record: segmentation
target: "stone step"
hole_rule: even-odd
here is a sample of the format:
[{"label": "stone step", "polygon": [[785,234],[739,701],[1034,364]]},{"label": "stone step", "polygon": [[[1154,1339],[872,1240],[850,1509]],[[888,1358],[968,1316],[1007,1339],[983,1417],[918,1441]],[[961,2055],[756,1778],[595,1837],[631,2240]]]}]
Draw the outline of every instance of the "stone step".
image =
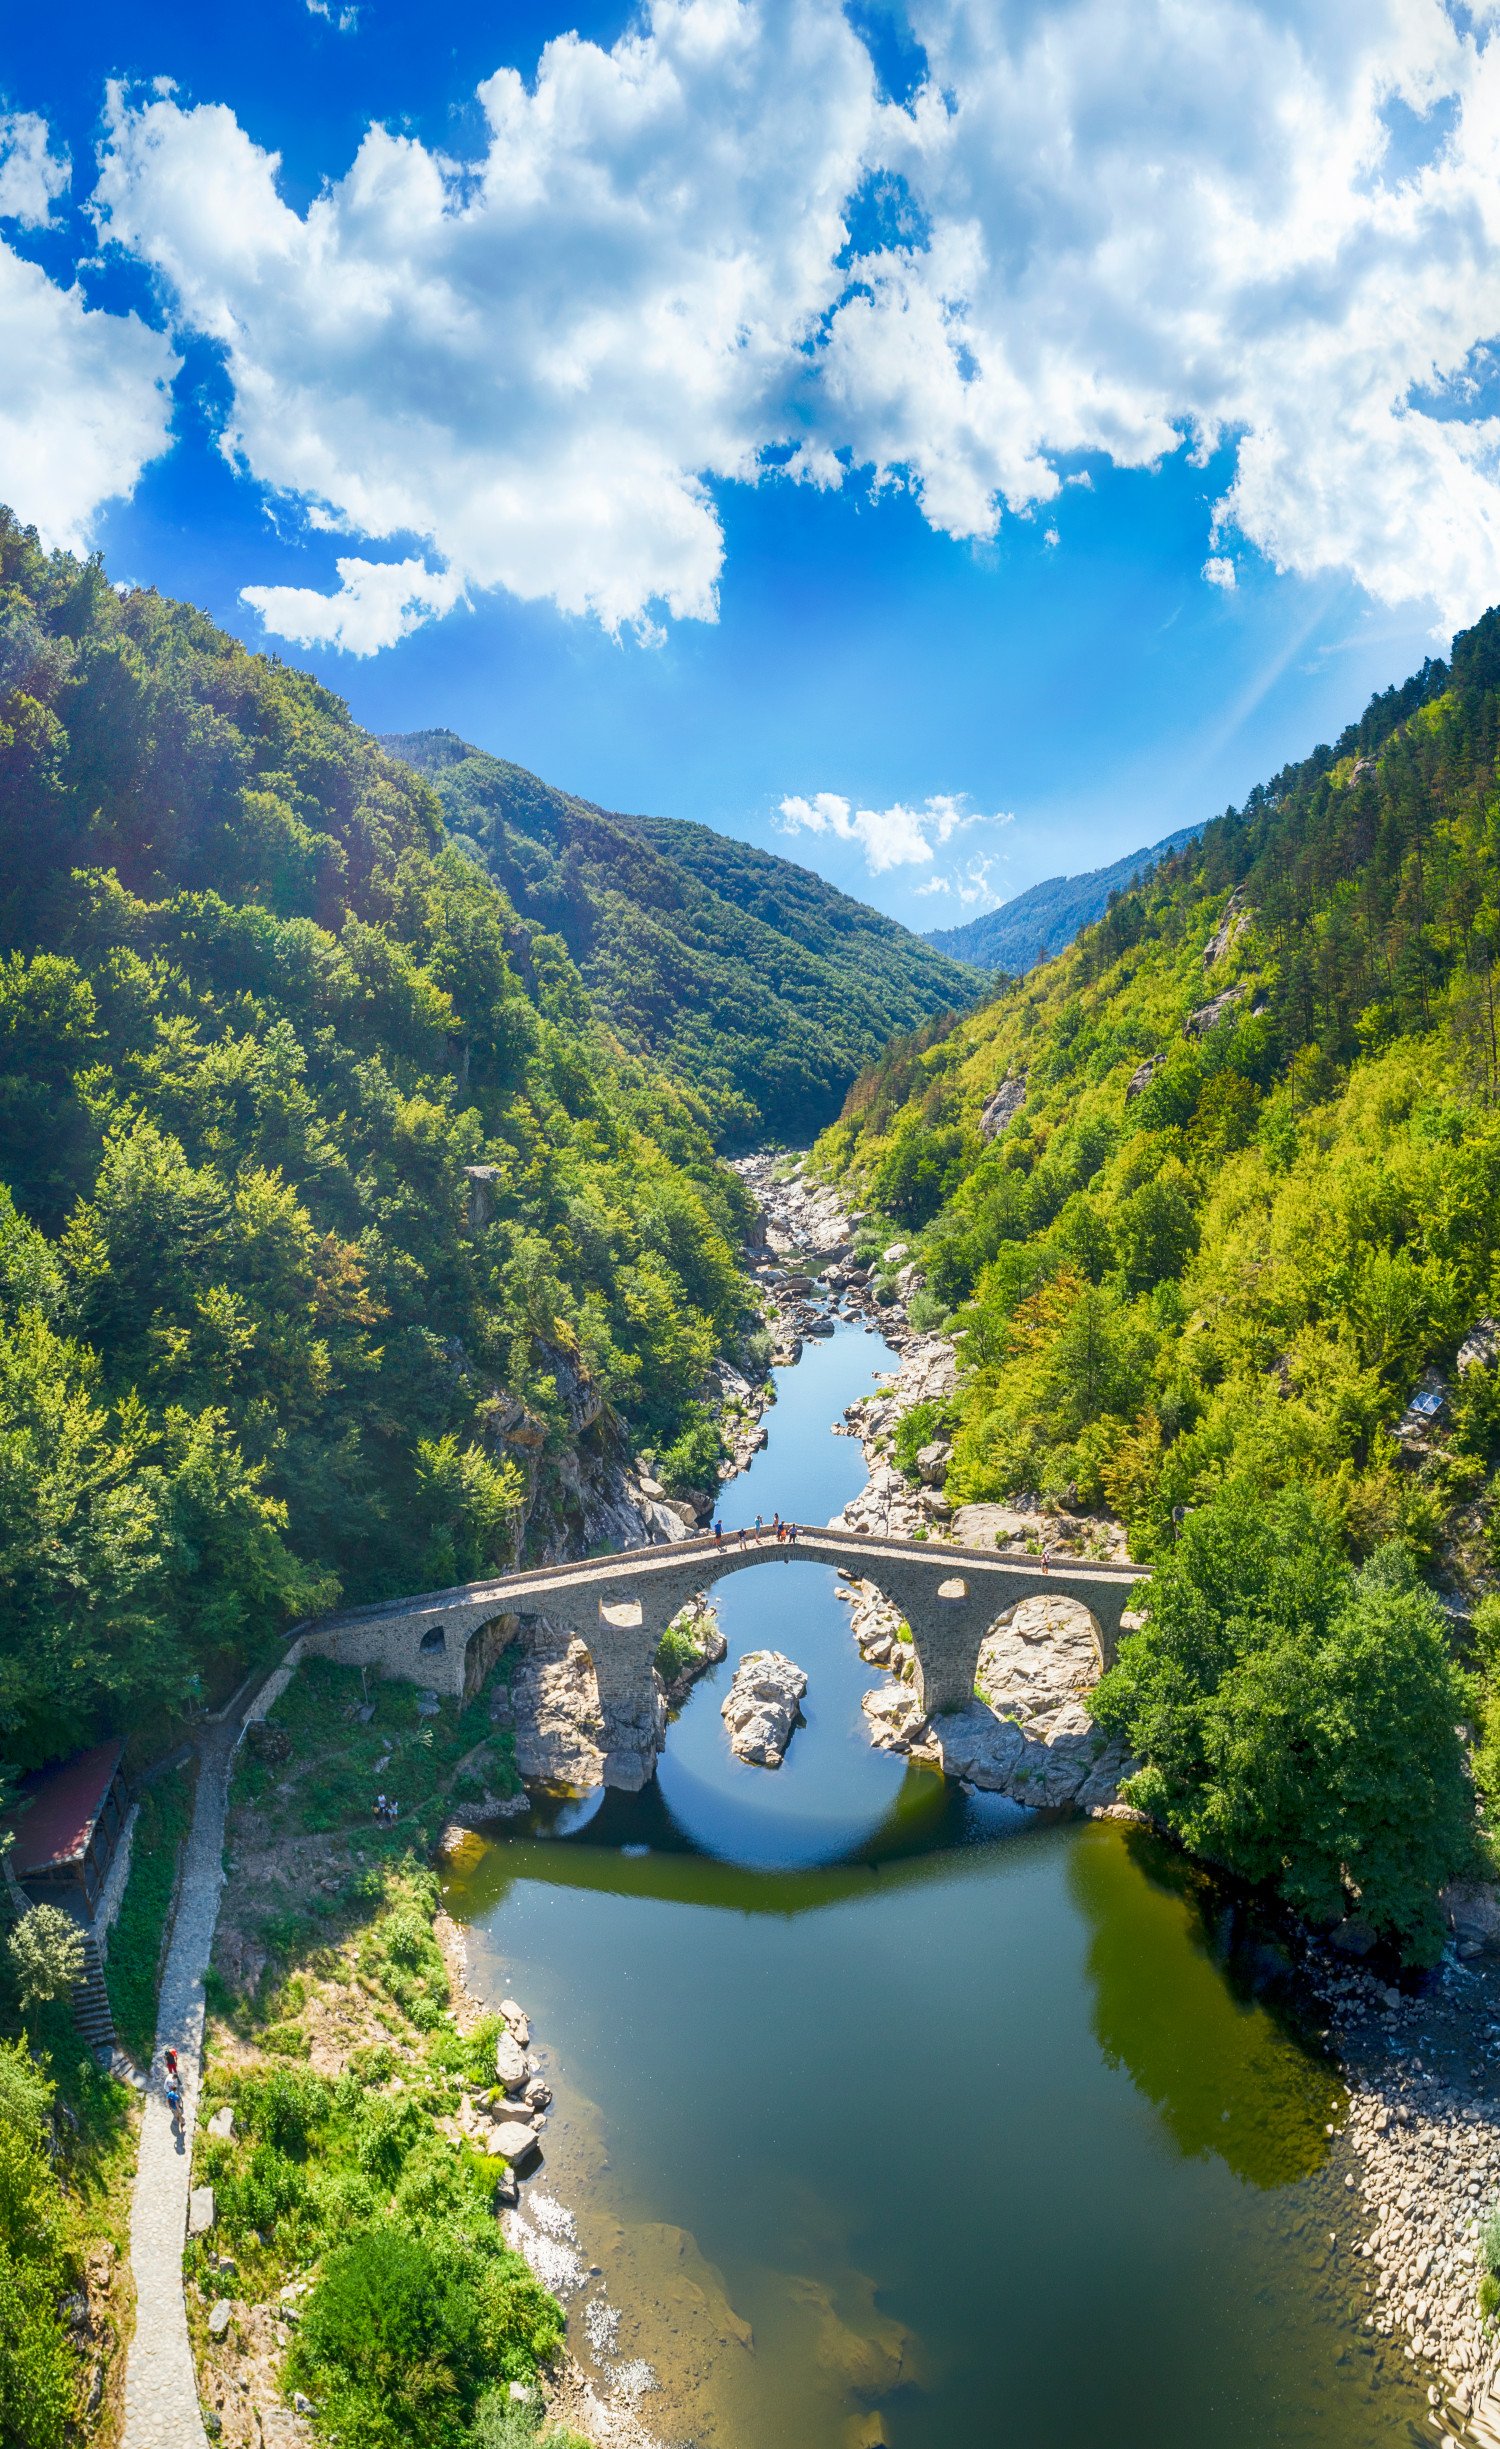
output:
[{"label": "stone step", "polygon": [[81,2035],[91,2048],[115,2048],[117,2039],[99,1950],[91,1932],[83,1933],[84,1975],[72,1992],[71,2001],[75,2022]]}]

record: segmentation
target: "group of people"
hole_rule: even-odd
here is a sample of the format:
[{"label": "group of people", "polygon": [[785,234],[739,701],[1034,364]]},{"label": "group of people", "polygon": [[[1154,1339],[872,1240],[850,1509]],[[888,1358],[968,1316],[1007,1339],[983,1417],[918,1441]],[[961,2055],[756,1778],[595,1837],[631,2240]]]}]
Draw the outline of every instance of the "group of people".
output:
[{"label": "group of people", "polygon": [[377,1821],[387,1824],[394,1823],[399,1817],[399,1803],[382,1792],[376,1796],[373,1808],[373,1815]]},{"label": "group of people", "polygon": [[[797,1525],[792,1521],[783,1522],[778,1512],[774,1514],[769,1526],[760,1512],[756,1516],[753,1528],[755,1535],[764,1535],[769,1529],[779,1543],[796,1545]],[[726,1535],[721,1520],[715,1519],[712,1527],[716,1547],[724,1547]],[[730,1534],[742,1548],[751,1537],[751,1528],[742,1525],[736,1534]]]}]

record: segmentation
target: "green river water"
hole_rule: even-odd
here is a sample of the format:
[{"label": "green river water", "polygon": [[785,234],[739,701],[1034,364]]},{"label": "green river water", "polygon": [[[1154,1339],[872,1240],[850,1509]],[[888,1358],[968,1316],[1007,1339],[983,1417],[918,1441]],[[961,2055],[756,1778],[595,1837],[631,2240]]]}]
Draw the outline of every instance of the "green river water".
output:
[{"label": "green river water", "polygon": [[[1343,2096],[1315,2033],[1301,2028],[1246,1918],[1165,1847],[1111,1824],[1053,1824],[872,1751],[857,1706],[868,1683],[828,1568],[776,1560],[728,1580],[719,1595],[730,1660],[692,1693],[647,1790],[538,1806],[529,1825],[474,1854],[448,1882],[449,1909],[470,1925],[475,1986],[524,1999],[557,2096],[537,2188],[565,2202],[622,2318],[616,2356],[645,2356],[658,2375],[641,2415],[664,2441],[763,2449],[1364,2449],[1432,2440],[1413,2367],[1363,2330],[1362,2270],[1336,2126]],[[766,1449],[724,1495],[727,1524],[764,1510],[826,1520],[863,1482],[861,1450],[829,1427],[892,1357],[877,1337],[844,1325],[781,1376]],[[806,1714],[780,1773],[744,1768],[730,1757],[718,1708],[737,1656],[762,1645],[784,1648],[810,1675]]]}]

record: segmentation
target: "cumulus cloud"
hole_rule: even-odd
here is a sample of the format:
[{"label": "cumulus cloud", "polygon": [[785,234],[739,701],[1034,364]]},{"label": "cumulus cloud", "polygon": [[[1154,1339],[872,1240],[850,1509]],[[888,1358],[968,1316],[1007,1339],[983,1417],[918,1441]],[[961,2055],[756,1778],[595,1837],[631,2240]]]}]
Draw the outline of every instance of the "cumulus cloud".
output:
[{"label": "cumulus cloud", "polygon": [[1142,468],[1181,448],[1235,447],[1235,476],[1216,514],[1287,571],[1346,573],[1383,601],[1432,597],[1448,621],[1466,620],[1500,591],[1500,422],[1455,412],[1470,352],[1500,329],[1500,44],[1491,8],[1460,21],[1436,0],[1338,0],[1298,13],[1241,0],[1162,8],[1155,0],[1078,0],[1040,12],[996,11],[988,0],[913,0],[930,75],[912,110],[882,113],[882,148],[932,225],[933,243],[870,249],[828,330],[827,374],[844,408],[848,450],[911,483],[932,522],[959,537],[993,534],[1002,509],[1053,499],[1064,457],[1087,452]]},{"label": "cumulus cloud", "polygon": [[53,202],[68,186],[72,172],[68,158],[52,153],[47,122],[36,113],[0,112],[0,219],[13,219],[25,226],[44,227],[51,218]]},{"label": "cumulus cloud", "polygon": [[1205,581],[1221,590],[1233,592],[1237,585],[1236,569],[1232,560],[1222,555],[1211,555],[1203,563],[1201,574]]},{"label": "cumulus cloud", "polygon": [[[134,490],[142,469],[168,445],[171,409],[169,387],[178,362],[169,343],[134,316],[89,309],[78,286],[62,286],[0,239],[0,434],[0,497],[52,546],[81,551],[90,545],[101,506]],[[0,158],[0,211],[31,227],[46,222],[67,170],[49,151],[44,122],[12,119],[4,124],[13,141]]]},{"label": "cumulus cloud", "polygon": [[339,587],[334,594],[293,586],[246,586],[240,594],[275,634],[305,646],[321,645],[363,656],[394,644],[434,614],[450,610],[463,589],[454,573],[433,571],[418,558],[383,564],[352,556],[337,560]]},{"label": "cumulus cloud", "polygon": [[790,795],[780,802],[781,830],[788,834],[806,832],[830,835],[859,845],[872,872],[881,873],[897,866],[926,864],[934,858],[934,845],[946,844],[959,829],[982,820],[965,809],[961,796],[933,795],[917,809],[898,802],[883,810],[860,808],[838,794],[823,792],[809,797]]},{"label": "cumulus cloud", "polygon": [[182,324],[222,342],[235,394],[225,449],[266,484],[315,504],[353,535],[420,535],[464,581],[594,615],[611,628],[648,619],[654,604],[677,618],[715,615],[723,539],[708,480],[755,476],[765,446],[794,438],[806,349],[841,278],[831,270],[871,123],[874,78],[865,48],[828,0],[657,0],[648,30],[628,33],[608,52],[569,35],[547,45],[533,86],[506,68],[479,87],[489,144],[477,164],[448,162],[412,139],[372,127],[348,173],[299,214],[281,199],[277,164],[222,106],[116,96],[97,200],[107,233],[157,268]]},{"label": "cumulus cloud", "polygon": [[[715,615],[724,546],[714,488],[775,473],[822,485],[906,486],[933,527],[962,540],[993,537],[1005,514],[1055,504],[1092,459],[1147,469],[1172,453],[1230,451],[1232,479],[1204,517],[1210,584],[1236,535],[1282,570],[1351,578],[1383,602],[1429,599],[1453,623],[1500,596],[1500,419],[1485,414],[1475,355],[1500,333],[1500,31],[1494,6],[1451,11],[1438,0],[1330,0],[1296,11],[1271,0],[1053,0],[1043,11],[980,0],[910,0],[928,74],[907,106],[882,102],[867,53],[835,0],[652,0],[611,50],[566,35],[548,46],[531,83],[504,69],[479,87],[487,139],[469,163],[372,126],[351,166],[300,213],[283,199],[276,161],[223,105],[115,94],[96,203],[104,232],[154,266],[177,323],[222,344],[233,394],[224,448],[262,482],[353,538],[417,538],[457,591],[499,587],[619,626]],[[305,589],[275,589],[264,609],[309,633]],[[344,602],[340,636],[384,634]]]}]

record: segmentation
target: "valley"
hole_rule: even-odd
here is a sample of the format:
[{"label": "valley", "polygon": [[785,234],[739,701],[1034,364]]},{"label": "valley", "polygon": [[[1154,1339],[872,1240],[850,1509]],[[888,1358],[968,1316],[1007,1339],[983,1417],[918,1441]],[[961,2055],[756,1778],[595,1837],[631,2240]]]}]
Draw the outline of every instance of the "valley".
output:
[{"label": "valley", "polygon": [[[232,2449],[366,2437],[383,2449],[781,2442],[920,2449],[1005,2423],[1017,2439],[1356,2444],[1495,2439],[1500,2186],[1489,2057],[1500,1924],[1500,1261],[1493,974],[1500,931],[1498,616],[1225,816],[1179,835],[1060,952],[988,981],[800,869],[687,822],[613,816],[439,730],[374,740],[320,683],[4,521],[0,1102],[0,1730],[11,1831],[57,1765],[114,1751],[138,1832],[96,1933],[116,2044],[89,2047],[20,1884],[7,1888],[0,2129],[45,2213],[25,2320],[52,2434],[144,2449],[167,2225],[195,2202],[173,2383]],[[472,1648],[336,1653],[422,1592],[439,1599],[639,1549],[676,1594],[640,1657],[627,1746],[600,1622],[491,1609]],[[208,1839],[184,1847],[196,1776],[200,1819],[227,1777],[227,1896]],[[168,2043],[189,2060],[181,2149],[161,2087]]]}]

